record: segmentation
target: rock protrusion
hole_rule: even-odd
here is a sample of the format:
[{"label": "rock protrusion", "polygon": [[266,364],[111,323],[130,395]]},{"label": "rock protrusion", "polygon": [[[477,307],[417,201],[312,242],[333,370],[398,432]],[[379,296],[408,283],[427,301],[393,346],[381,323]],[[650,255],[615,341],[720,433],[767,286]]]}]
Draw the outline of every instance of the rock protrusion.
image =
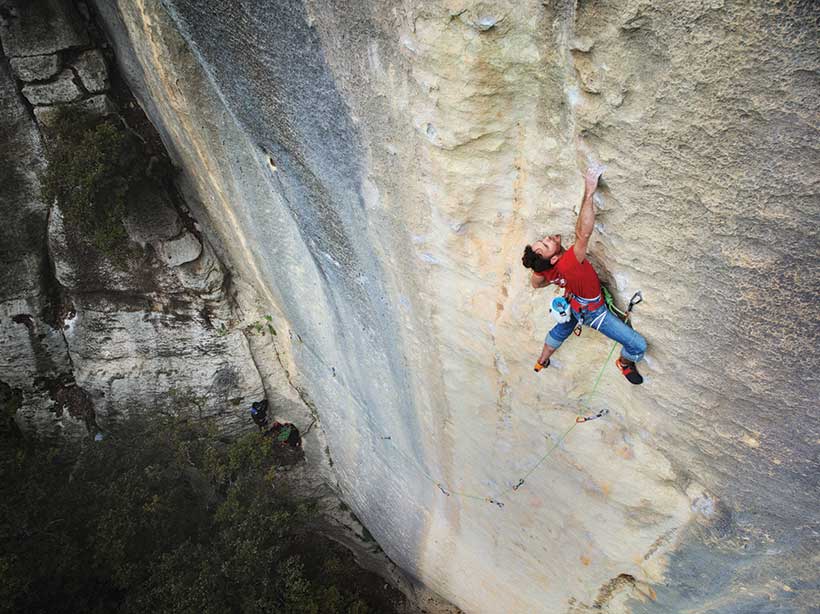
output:
[{"label": "rock protrusion", "polygon": [[33,111],[36,119],[41,128],[48,130],[54,128],[58,119],[60,109],[65,109],[73,113],[78,113],[85,112],[97,116],[103,116],[117,113],[117,107],[111,98],[106,94],[100,94],[73,103],[60,105],[36,106]]},{"label": "rock protrusion", "polygon": [[188,262],[192,262],[198,258],[202,252],[202,245],[199,241],[193,234],[186,231],[180,236],[168,241],[161,241],[156,244],[157,251],[162,261],[171,267],[176,267]]},{"label": "rock protrusion", "polygon": [[60,59],[58,55],[57,54],[47,55],[13,58],[10,59],[10,65],[16,77],[21,80],[27,82],[45,81],[57,75],[60,69]]},{"label": "rock protrusion", "polygon": [[75,81],[74,73],[69,69],[65,69],[59,74],[55,80],[47,83],[26,85],[22,89],[22,93],[32,105],[50,105],[70,103],[77,101],[83,97],[83,91]]},{"label": "rock protrusion", "polygon": [[107,67],[102,53],[96,49],[83,52],[74,62],[73,65],[85,89],[90,93],[94,94],[106,91],[109,87],[109,80]]},{"label": "rock protrusion", "polygon": [[25,57],[52,54],[62,50],[89,46],[89,38],[82,21],[72,4],[63,0],[8,0],[3,4],[0,22],[0,37],[5,55],[12,57]]}]

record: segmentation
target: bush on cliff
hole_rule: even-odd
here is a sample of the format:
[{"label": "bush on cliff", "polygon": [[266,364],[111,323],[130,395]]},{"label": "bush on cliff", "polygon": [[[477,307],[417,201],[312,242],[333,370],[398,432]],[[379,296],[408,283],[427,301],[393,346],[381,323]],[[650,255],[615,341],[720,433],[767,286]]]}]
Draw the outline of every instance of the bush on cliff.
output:
[{"label": "bush on cliff", "polygon": [[6,438],[0,450],[0,612],[174,612],[219,613],[232,612],[345,613],[391,612],[400,595],[384,591],[382,579],[357,568],[348,552],[318,534],[316,516],[310,502],[283,492],[277,484],[277,452],[270,439],[253,433],[227,445],[198,426],[173,420],[148,424],[130,423],[100,443],[88,443],[77,455],[60,448]]},{"label": "bush on cliff", "polygon": [[[48,163],[42,186],[42,197],[47,204],[57,202],[62,211],[68,227],[108,256],[115,256],[128,239],[123,221],[135,188],[145,181],[163,181],[165,177],[155,177],[156,173],[149,173],[150,161],[142,143],[117,119],[92,115],[81,111],[62,109],[49,132],[48,147]],[[170,164],[160,165],[164,173],[170,172]]]}]

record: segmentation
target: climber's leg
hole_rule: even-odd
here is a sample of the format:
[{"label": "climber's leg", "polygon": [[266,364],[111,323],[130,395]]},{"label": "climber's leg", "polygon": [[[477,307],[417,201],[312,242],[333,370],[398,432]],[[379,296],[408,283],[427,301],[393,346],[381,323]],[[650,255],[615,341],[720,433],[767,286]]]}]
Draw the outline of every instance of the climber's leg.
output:
[{"label": "climber's leg", "polygon": [[647,346],[646,339],[632,328],[602,305],[598,310],[584,317],[584,322],[614,341],[622,344],[621,356],[631,362],[638,362],[643,359]]},{"label": "climber's leg", "polygon": [[561,345],[572,332],[576,326],[578,321],[573,312],[569,321],[564,323],[558,323],[550,330],[545,339],[543,349],[537,363],[543,366],[547,366],[550,357]]},{"label": "climber's leg", "polygon": [[629,382],[635,384],[641,384],[643,379],[637,370],[635,363],[643,359],[647,346],[646,340],[638,333],[605,307],[601,307],[585,318],[586,322],[606,336],[622,345],[621,356],[615,363]]}]

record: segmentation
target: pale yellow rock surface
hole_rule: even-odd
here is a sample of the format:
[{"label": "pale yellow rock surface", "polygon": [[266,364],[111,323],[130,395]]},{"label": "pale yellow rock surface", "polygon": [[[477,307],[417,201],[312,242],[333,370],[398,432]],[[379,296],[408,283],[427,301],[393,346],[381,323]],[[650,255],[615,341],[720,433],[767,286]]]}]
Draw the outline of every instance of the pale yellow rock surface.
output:
[{"label": "pale yellow rock surface", "polygon": [[[126,76],[184,170],[185,190],[201,202],[198,213],[248,291],[238,298],[273,316],[278,356],[292,383],[318,410],[339,490],[390,557],[411,574],[467,612],[747,612],[767,604],[803,612],[817,595],[811,555],[817,521],[816,307],[817,141],[817,10],[804,3],[735,5],[722,2],[407,2],[396,4],[316,2],[246,3],[240,8],[210,2],[97,2]],[[533,291],[519,262],[524,244],[550,229],[570,241],[586,166],[595,159],[607,164],[590,258],[623,306],[635,289],[645,293],[634,322],[650,343],[642,388],[631,387],[615,370],[608,341],[589,329],[558,350],[552,367],[537,375],[531,369],[549,325],[546,309],[552,290]],[[573,428],[583,404],[610,415]],[[770,591],[781,584],[803,586],[803,591]],[[588,398],[603,365],[597,396]]]}]

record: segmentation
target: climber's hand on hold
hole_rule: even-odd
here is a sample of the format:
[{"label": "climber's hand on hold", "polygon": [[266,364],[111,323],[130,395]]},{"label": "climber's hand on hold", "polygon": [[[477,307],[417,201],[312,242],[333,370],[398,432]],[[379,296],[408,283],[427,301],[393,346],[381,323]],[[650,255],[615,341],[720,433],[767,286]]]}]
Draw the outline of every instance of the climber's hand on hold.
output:
[{"label": "climber's hand on hold", "polygon": [[597,188],[600,176],[601,176],[604,170],[604,166],[599,164],[595,164],[588,169],[585,176],[585,186],[587,194],[592,194]]}]

